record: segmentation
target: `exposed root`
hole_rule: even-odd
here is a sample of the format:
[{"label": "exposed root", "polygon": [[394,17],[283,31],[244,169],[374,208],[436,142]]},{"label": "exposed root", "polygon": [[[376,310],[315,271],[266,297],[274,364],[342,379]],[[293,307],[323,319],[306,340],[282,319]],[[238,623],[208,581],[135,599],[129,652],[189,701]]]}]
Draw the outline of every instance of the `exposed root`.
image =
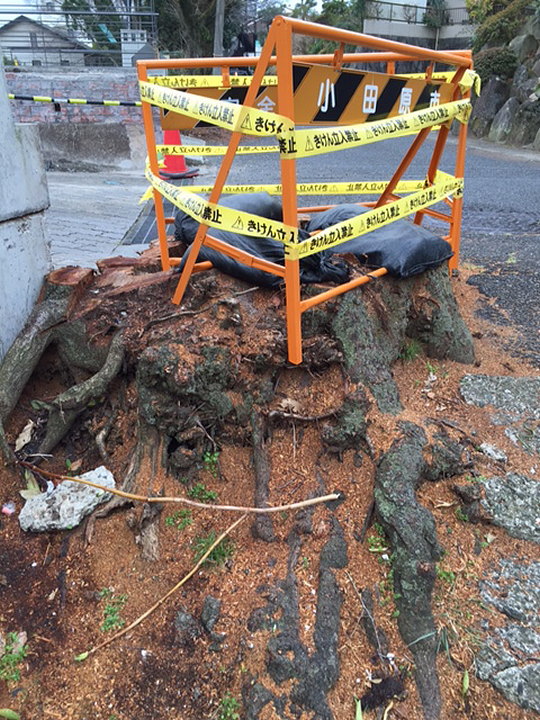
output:
[{"label": "exposed root", "polygon": [[262,508],[258,507],[210,504],[195,501],[180,496],[172,497],[148,496],[125,492],[114,488],[106,487],[79,477],[62,475],[46,471],[29,463],[20,461],[19,464],[47,477],[60,481],[67,480],[87,485],[117,496],[126,502],[135,501],[153,503],[175,503],[217,512],[223,511],[262,514],[292,511],[322,503],[339,500],[343,497],[338,493],[332,493],[289,504]]},{"label": "exposed root", "polygon": [[46,434],[39,448],[39,453],[48,453],[58,444],[69,431],[74,421],[87,407],[90,402],[98,399],[104,395],[109,385],[121,370],[124,357],[124,348],[121,331],[114,336],[110,345],[107,357],[101,369],[90,378],[60,394],[50,403]]},{"label": "exposed root", "polygon": [[105,464],[110,463],[110,457],[105,447],[105,443],[117,419],[117,411],[112,411],[111,415],[102,428],[96,433],[95,438],[96,445],[101,458]]},{"label": "exposed root", "polygon": [[[257,507],[266,507],[268,499],[270,476],[270,464],[264,441],[265,433],[265,424],[260,414],[254,412],[251,419],[252,429],[252,442],[253,462],[255,474],[255,495],[254,500]],[[272,542],[276,540],[272,524],[271,518],[263,515],[256,516],[252,526],[252,533],[254,537],[259,538],[267,542]]]}]

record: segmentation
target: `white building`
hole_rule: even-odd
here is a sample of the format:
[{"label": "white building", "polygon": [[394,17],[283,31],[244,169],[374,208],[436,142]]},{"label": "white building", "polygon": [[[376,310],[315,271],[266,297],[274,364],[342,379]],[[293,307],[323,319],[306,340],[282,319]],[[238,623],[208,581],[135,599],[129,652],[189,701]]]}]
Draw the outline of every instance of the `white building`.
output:
[{"label": "white building", "polygon": [[429,4],[424,0],[410,0],[406,3],[389,0],[371,0],[367,5],[363,31],[367,34],[381,37],[400,38],[407,42],[431,46],[459,48],[468,48],[475,28],[471,23],[466,9],[464,0],[446,0],[446,10],[443,14],[443,22],[440,29],[429,27],[425,22],[425,16],[429,9]]},{"label": "white building", "polygon": [[0,44],[4,58],[13,64],[25,66],[56,65],[66,65],[85,66],[85,56],[90,52],[90,48],[86,45],[68,35],[67,31],[48,26],[24,16],[20,15],[0,28]]}]

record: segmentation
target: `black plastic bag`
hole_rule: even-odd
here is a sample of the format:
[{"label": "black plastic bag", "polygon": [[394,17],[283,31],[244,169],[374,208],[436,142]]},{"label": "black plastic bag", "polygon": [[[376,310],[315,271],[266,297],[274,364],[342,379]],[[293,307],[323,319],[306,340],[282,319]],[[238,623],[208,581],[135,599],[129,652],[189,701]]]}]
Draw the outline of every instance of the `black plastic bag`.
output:
[{"label": "black plastic bag", "polygon": [[[282,280],[279,276],[248,266],[224,254],[203,245],[199,253],[198,261],[210,261],[216,268],[229,275],[255,285],[266,287],[275,287],[281,284]],[[280,265],[284,265],[284,244],[269,238],[257,238],[209,227],[208,234],[254,256]],[[343,283],[349,279],[349,272],[346,264],[335,259],[331,260],[332,252],[325,251],[302,259],[300,263],[300,279],[302,283],[322,283],[326,282]],[[281,202],[266,192],[227,196],[220,199],[219,204],[273,220],[282,221],[282,209]],[[198,222],[182,211],[178,211],[175,220],[175,238],[187,245],[192,244],[199,226]],[[300,229],[299,234],[301,240],[308,238],[308,233]],[[181,271],[187,256],[187,252],[180,265]]]},{"label": "black plastic bag", "polygon": [[[363,263],[374,268],[386,267],[390,275],[400,278],[406,278],[420,273],[449,259],[453,254],[449,243],[425,229],[406,220],[398,220],[329,249],[331,253],[339,254],[352,253]],[[310,233],[325,229],[340,222],[345,221],[364,213],[370,209],[354,204],[343,204],[312,216],[307,228]]]}]

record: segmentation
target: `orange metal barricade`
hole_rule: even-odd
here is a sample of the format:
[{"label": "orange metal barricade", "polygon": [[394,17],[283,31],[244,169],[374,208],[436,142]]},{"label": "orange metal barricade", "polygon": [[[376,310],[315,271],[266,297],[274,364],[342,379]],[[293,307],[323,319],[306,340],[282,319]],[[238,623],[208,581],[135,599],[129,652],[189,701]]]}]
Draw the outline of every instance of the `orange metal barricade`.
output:
[{"label": "orange metal barricade", "polygon": [[[292,128],[299,124],[293,82],[293,65],[332,68],[338,77],[346,63],[386,62],[387,76],[395,76],[395,62],[416,60],[428,63],[424,76],[426,82],[433,80],[435,63],[451,67],[451,75],[438,89],[450,102],[469,97],[470,92],[463,80],[465,73],[472,68],[471,51],[437,51],[285,17],[277,17],[272,24],[259,58],[212,58],[138,61],[138,78],[143,85],[153,78],[148,73],[153,70],[221,68],[220,86],[227,89],[236,82],[231,76],[231,68],[253,67],[254,71],[241,108],[253,108],[268,68],[275,66],[277,81],[275,85],[276,117],[289,121]],[[297,364],[302,361],[301,313],[318,304],[386,274],[385,267],[302,300],[300,286],[299,257],[293,242],[285,247],[284,266],[256,258],[212,237],[211,228],[202,219],[185,263],[172,302],[181,303],[192,273],[208,268],[208,263],[197,263],[198,254],[203,244],[242,262],[283,278],[285,282],[287,332],[290,363]],[[280,146],[280,167],[283,226],[297,228],[298,213],[322,208],[298,207],[297,196],[296,155],[289,156]],[[420,224],[426,215],[449,224],[448,238],[454,254],[449,264],[451,271],[458,265],[462,205],[461,193],[457,192],[450,198],[445,198],[450,213],[438,211],[424,205],[414,214],[414,222]],[[401,198],[397,190],[404,174],[432,129],[431,125],[419,130],[405,155],[375,202],[362,203],[368,207],[380,208]],[[237,122],[231,132],[231,136],[208,200],[211,205],[218,203],[243,134],[241,127]],[[166,226],[174,220],[165,217],[162,193],[154,186],[153,192],[162,264],[164,271],[181,261],[169,257]],[[152,177],[160,175],[151,100],[141,94],[143,119],[148,149],[149,169]],[[293,56],[293,34],[334,41],[338,46],[334,54]],[[434,186],[450,129],[448,123],[440,125],[425,179],[425,187]],[[466,147],[466,123],[462,122],[457,141],[454,175],[449,177],[463,179]],[[326,96],[325,104],[335,101],[332,85],[327,81],[318,100]],[[303,125],[330,125],[328,121],[307,121],[303,117]],[[369,50],[365,52],[344,52],[346,45]],[[350,118],[340,123],[350,128]],[[294,129],[288,141],[294,143]]]}]

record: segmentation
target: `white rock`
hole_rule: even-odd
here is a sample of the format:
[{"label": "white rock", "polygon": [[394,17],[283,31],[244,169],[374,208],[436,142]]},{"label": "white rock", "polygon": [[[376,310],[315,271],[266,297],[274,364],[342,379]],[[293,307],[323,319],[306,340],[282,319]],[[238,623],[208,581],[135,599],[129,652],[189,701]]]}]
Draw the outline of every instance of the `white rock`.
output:
[{"label": "white rock", "polygon": [[[53,530],[71,529],[76,526],[101,503],[108,501],[111,497],[110,493],[72,481],[63,481],[51,492],[42,493],[27,500],[19,515],[19,521],[21,528],[25,531],[41,532]],[[81,478],[109,488],[115,488],[115,482],[112,473],[103,465],[80,476]]]},{"label": "white rock", "polygon": [[479,447],[480,451],[489,458],[493,460],[503,462],[507,462],[507,455],[503,451],[499,449],[495,446],[487,443],[482,443]]}]

